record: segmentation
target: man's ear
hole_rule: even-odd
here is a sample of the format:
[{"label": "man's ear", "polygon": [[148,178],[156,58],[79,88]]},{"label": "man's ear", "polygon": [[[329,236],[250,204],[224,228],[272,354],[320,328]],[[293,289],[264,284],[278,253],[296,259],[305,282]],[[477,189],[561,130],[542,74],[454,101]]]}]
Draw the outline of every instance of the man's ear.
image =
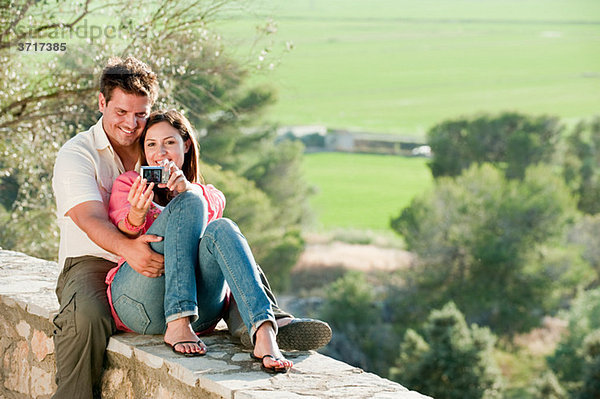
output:
[{"label": "man's ear", "polygon": [[99,105],[99,111],[103,114],[106,106],[106,101],[104,95],[101,93],[99,93],[98,103]]}]

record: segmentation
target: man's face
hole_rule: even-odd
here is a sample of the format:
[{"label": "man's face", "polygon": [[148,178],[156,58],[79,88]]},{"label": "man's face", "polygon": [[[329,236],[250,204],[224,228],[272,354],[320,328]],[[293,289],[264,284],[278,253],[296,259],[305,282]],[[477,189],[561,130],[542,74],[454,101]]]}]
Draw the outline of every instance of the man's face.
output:
[{"label": "man's face", "polygon": [[126,93],[118,88],[113,89],[111,98],[108,103],[101,92],[99,96],[99,109],[103,114],[103,127],[113,147],[129,147],[136,144],[143,130],[152,105],[150,99],[146,96],[140,96]]}]

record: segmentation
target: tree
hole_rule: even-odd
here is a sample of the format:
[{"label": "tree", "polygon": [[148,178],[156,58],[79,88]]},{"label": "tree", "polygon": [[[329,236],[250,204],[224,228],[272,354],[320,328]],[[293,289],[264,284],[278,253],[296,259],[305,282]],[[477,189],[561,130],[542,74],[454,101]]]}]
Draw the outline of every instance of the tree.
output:
[{"label": "tree", "polygon": [[495,333],[511,333],[527,330],[539,323],[540,316],[557,308],[562,297],[573,295],[576,287],[592,275],[588,265],[582,262],[577,250],[562,247],[561,238],[576,214],[575,203],[560,177],[554,176],[543,167],[530,167],[522,180],[508,180],[494,167],[484,164],[480,166],[474,165],[457,178],[440,178],[432,191],[417,198],[392,221],[392,228],[404,237],[408,248],[418,254],[418,264],[407,272],[404,302],[409,307],[413,301],[420,305],[421,310],[442,305],[452,298],[472,323],[490,326]]},{"label": "tree", "polygon": [[[0,246],[48,259],[56,259],[58,233],[54,221],[54,202],[50,185],[53,165],[57,150],[69,137],[87,128],[97,120],[97,80],[108,56],[133,54],[147,62],[160,77],[161,91],[155,108],[176,108],[184,110],[201,133],[202,159],[217,167],[209,172],[218,181],[228,180],[216,176],[230,170],[242,187],[251,187],[251,200],[265,212],[250,214],[238,222],[259,255],[258,259],[265,267],[285,273],[294,262],[303,244],[298,235],[300,218],[308,189],[296,170],[300,148],[278,147],[271,131],[246,134],[241,130],[252,124],[257,114],[275,98],[271,88],[247,86],[248,71],[271,61],[278,52],[268,48],[252,49],[267,54],[263,61],[244,63],[232,57],[213,28],[221,13],[243,6],[243,1],[230,0],[212,1],[160,0],[142,9],[133,0],[122,0],[106,3],[91,2],[10,0],[10,7],[2,7],[0,15],[0,162],[0,202],[4,211],[0,211]],[[273,153],[280,153],[277,170],[270,169],[248,177],[260,176],[260,187],[243,174]],[[65,43],[66,49],[32,54],[16,50],[22,42]],[[290,187],[284,195],[261,188],[271,179],[280,182],[289,179]],[[243,202],[229,199],[227,208],[232,214],[242,214]],[[286,207],[294,217],[280,218]],[[274,253],[284,256],[276,263]],[[219,148],[217,142],[231,143]],[[264,229],[252,228],[262,222]]]},{"label": "tree", "polygon": [[495,339],[488,329],[474,325],[468,326],[464,317],[454,303],[450,302],[441,309],[432,311],[422,328],[422,335],[411,329],[407,331],[400,345],[400,354],[396,363],[396,367],[392,369],[392,378],[413,389],[439,399],[449,399],[500,398],[502,393],[500,373],[493,357],[493,350]]},{"label": "tree", "polygon": [[555,374],[550,371],[545,371],[539,378],[535,380],[531,389],[532,399],[567,399],[567,394],[560,384]]},{"label": "tree", "polygon": [[564,169],[563,173],[566,181],[578,198],[578,208],[583,212],[587,214],[596,214],[600,212],[600,170],[598,166],[600,163],[600,117],[596,117],[589,121],[582,121],[575,126],[566,139],[566,149],[564,157]]},{"label": "tree", "polygon": [[[562,338],[553,354],[547,358],[549,364],[561,383],[565,387],[572,397],[577,397],[582,391],[584,380],[589,379],[592,385],[593,375],[598,372],[597,352],[590,353],[591,349],[597,348],[594,343],[600,329],[600,289],[595,289],[580,292],[571,303],[570,309],[563,316],[568,322],[567,332]],[[586,349],[586,339],[588,344]]]},{"label": "tree", "polygon": [[600,397],[600,328],[587,335],[584,341],[583,351],[585,356],[585,360],[583,380],[583,386],[578,397],[580,399],[592,399]]},{"label": "tree", "polygon": [[428,143],[432,150],[434,156],[429,165],[434,177],[449,176],[457,176],[473,164],[489,163],[503,170],[508,178],[523,178],[527,167],[542,162],[549,162],[554,154],[555,148],[563,128],[556,117],[542,116],[534,117],[516,113],[504,113],[496,116],[482,115],[471,118],[463,118],[443,122],[430,129],[428,133]]},{"label": "tree", "polygon": [[331,342],[326,348],[325,354],[329,355],[366,370],[374,372],[380,375],[388,375],[389,365],[393,362],[397,349],[393,347],[396,341],[393,337],[392,327],[383,322],[381,305],[377,300],[373,287],[367,282],[364,274],[360,272],[349,272],[329,286],[327,290],[326,300],[320,311],[320,318],[327,321],[335,332]]},{"label": "tree", "polygon": [[569,231],[568,234],[568,242],[581,247],[582,249],[582,258],[591,265],[596,272],[596,284],[600,279],[600,246],[598,246],[598,237],[600,237],[600,214],[594,215],[586,215],[575,223]]}]

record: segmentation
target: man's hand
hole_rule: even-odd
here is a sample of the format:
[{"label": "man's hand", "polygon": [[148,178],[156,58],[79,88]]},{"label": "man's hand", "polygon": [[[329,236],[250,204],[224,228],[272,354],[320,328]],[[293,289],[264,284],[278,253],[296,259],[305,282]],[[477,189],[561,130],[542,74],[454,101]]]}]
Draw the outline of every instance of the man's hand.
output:
[{"label": "man's hand", "polygon": [[162,240],[162,237],[151,235],[141,235],[135,239],[131,239],[129,245],[125,246],[121,254],[132,268],[139,273],[145,276],[153,278],[161,276],[164,272],[164,256],[153,251],[148,243],[153,242],[157,242]]},{"label": "man's hand", "polygon": [[137,271],[142,274],[149,277],[159,277],[164,271],[164,259],[163,255],[157,253],[152,250],[149,243],[161,241],[162,237],[151,235],[144,235],[140,236],[135,239],[130,239],[120,232],[114,224],[110,222],[107,212],[102,202],[98,201],[89,201],[77,205],[69,210],[66,215],[70,217],[79,228],[85,232],[92,241],[104,249],[116,255],[124,257],[129,264]]}]

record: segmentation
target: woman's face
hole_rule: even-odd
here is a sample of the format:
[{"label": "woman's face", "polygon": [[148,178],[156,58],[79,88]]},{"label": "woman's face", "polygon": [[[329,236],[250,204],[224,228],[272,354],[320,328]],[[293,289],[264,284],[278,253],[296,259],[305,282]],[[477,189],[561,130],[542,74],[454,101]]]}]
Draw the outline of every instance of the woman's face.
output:
[{"label": "woman's face", "polygon": [[184,141],[177,129],[173,127],[170,123],[163,121],[152,126],[147,130],[144,143],[144,151],[147,162],[149,166],[158,166],[159,162],[166,160],[174,162],[180,170],[184,161],[185,154],[189,149],[191,144],[190,140]]}]

